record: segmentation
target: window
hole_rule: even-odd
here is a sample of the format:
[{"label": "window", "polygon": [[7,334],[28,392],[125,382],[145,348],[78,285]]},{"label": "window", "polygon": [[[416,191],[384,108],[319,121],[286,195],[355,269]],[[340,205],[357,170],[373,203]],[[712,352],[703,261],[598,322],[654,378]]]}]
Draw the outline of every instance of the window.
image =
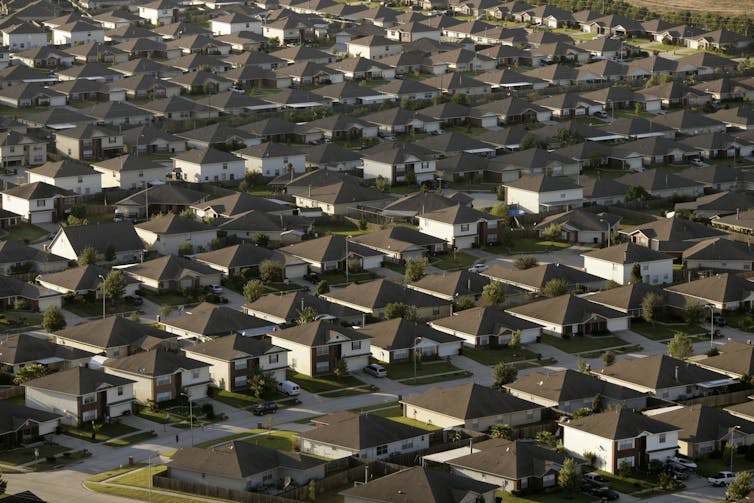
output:
[{"label": "window", "polygon": [[318,362],[316,365],[316,372],[320,373],[329,372],[330,368],[330,364],[328,360],[323,362]]},{"label": "window", "polygon": [[83,404],[90,404],[95,402],[96,400],[96,394],[89,394],[83,396],[82,401]]},{"label": "window", "polygon": [[362,346],[362,341],[352,341],[351,345],[351,349],[354,350],[360,350]]},{"label": "window", "polygon": [[461,224],[460,229],[462,231],[468,231],[469,229],[469,224]]},{"label": "window", "polygon": [[268,482],[272,480],[273,479],[273,475],[272,472],[267,472],[269,473],[265,473],[262,478],[263,482]]},{"label": "window", "polygon": [[222,165],[222,169],[225,170],[229,169],[228,168],[228,167],[227,163],[223,163]]},{"label": "window", "polygon": [[277,363],[279,362],[279,354],[271,354],[273,355],[269,355],[268,359],[270,364]]},{"label": "window", "polygon": [[191,375],[192,375],[192,379],[199,379],[200,377],[200,370],[196,369],[193,369]]},{"label": "window", "polygon": [[82,183],[83,181],[83,177],[79,176],[77,180],[77,183]]},{"label": "window", "polygon": [[247,377],[245,376],[236,376],[234,379],[234,386],[237,387],[242,387],[246,385],[247,383]]},{"label": "window", "polygon": [[38,199],[36,202],[36,206],[39,207],[45,207],[46,205],[46,200],[42,199]]},{"label": "window", "polygon": [[122,396],[124,394],[124,390],[122,386],[118,386],[120,387],[117,387],[117,396]]},{"label": "window", "polygon": [[527,410],[526,413],[526,418],[527,420],[531,420],[534,419],[534,410]]},{"label": "window", "polygon": [[237,370],[242,370],[247,368],[248,367],[247,360],[241,360],[239,361],[235,361],[234,364],[234,368]]},{"label": "window", "polygon": [[320,346],[316,347],[315,352],[316,356],[324,356],[329,354],[329,347],[327,346]]},{"label": "window", "polygon": [[633,438],[631,439],[618,440],[618,450],[628,450],[633,448],[634,446],[634,440]]},{"label": "window", "polygon": [[401,445],[401,449],[404,450],[410,449],[413,448],[413,441],[406,441]]},{"label": "window", "polygon": [[439,315],[440,313],[440,307],[438,306],[433,306],[433,315]]},{"label": "window", "polygon": [[666,433],[660,433],[659,435],[658,442],[662,444],[662,443],[666,443]]},{"label": "window", "polygon": [[386,445],[380,445],[382,446],[377,446],[376,450],[376,454],[379,456],[382,455],[386,455],[388,451],[388,446]]},{"label": "window", "polygon": [[650,269],[649,268],[648,264],[643,264],[642,266],[642,270],[646,271],[646,270]]},{"label": "window", "polygon": [[565,199],[566,195],[565,193],[561,193],[560,196],[561,199]]},{"label": "window", "polygon": [[170,385],[172,381],[172,380],[171,376],[167,376],[165,377],[161,377],[156,380],[156,385],[159,386],[163,386]]}]

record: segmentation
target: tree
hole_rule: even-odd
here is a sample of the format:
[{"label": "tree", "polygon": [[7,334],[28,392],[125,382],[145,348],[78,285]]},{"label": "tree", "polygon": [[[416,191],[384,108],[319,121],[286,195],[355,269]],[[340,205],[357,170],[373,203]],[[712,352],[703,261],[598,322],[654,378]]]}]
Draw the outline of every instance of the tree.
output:
[{"label": "tree", "polygon": [[513,266],[517,269],[522,270],[530,269],[539,265],[536,257],[531,255],[525,255],[516,257],[513,262]]},{"label": "tree", "polygon": [[455,311],[460,311],[464,310],[469,309],[474,306],[474,298],[469,295],[462,295],[456,299],[455,305],[456,307]]},{"label": "tree", "polygon": [[621,286],[620,284],[613,280],[608,280],[600,291],[606,291]]},{"label": "tree", "polygon": [[274,376],[270,373],[264,373],[256,371],[249,380],[249,389],[255,398],[259,399],[275,390],[276,382]]},{"label": "tree", "polygon": [[7,489],[7,481],[2,479],[2,475],[0,472],[0,494],[5,494]]},{"label": "tree", "polygon": [[737,501],[744,499],[751,492],[752,478],[752,472],[741,471],[736,474],[734,481],[729,484],[727,492],[728,500]]},{"label": "tree", "polygon": [[120,300],[124,293],[127,285],[127,281],[124,273],[120,269],[115,269],[108,273],[103,283],[103,288],[104,292],[112,301],[116,302]]},{"label": "tree", "polygon": [[111,262],[115,260],[117,255],[116,256],[116,251],[115,247],[111,244],[108,243],[105,248],[104,255],[104,260],[108,262]]},{"label": "tree", "polygon": [[520,330],[516,330],[512,333],[510,341],[508,343],[508,347],[512,349],[516,349],[520,347],[521,341],[521,332]]},{"label": "tree", "polygon": [[390,185],[390,184],[387,178],[383,177],[382,175],[378,175],[378,176],[375,180],[375,188],[381,192],[385,193],[389,191]]},{"label": "tree", "polygon": [[592,413],[592,410],[586,407],[582,407],[577,409],[572,413],[572,417],[573,419],[577,419],[588,416]]},{"label": "tree", "polygon": [[499,362],[493,369],[492,374],[494,387],[502,390],[503,386],[516,380],[518,370],[514,366],[505,364],[504,362]]},{"label": "tree", "polygon": [[615,354],[613,351],[607,350],[609,351],[605,351],[601,356],[601,359],[605,367],[612,365],[615,361]]},{"label": "tree", "polygon": [[426,275],[426,270],[428,266],[428,259],[424,256],[423,258],[416,260],[410,258],[406,260],[405,269],[405,281],[408,283],[412,283],[418,281]]},{"label": "tree", "polygon": [[560,225],[554,224],[550,224],[552,225],[547,226],[543,232],[543,238],[550,241],[554,241],[560,239],[562,236],[562,229]]},{"label": "tree", "polygon": [[691,341],[686,333],[680,331],[675,333],[674,337],[668,344],[668,351],[669,355],[675,358],[684,360],[694,355],[694,353]]},{"label": "tree", "polygon": [[632,267],[629,279],[629,284],[638,284],[643,282],[641,271],[641,263],[635,262]]},{"label": "tree", "polygon": [[513,440],[514,432],[510,425],[506,424],[499,423],[494,425],[490,427],[489,434],[489,438],[496,438],[509,440]]},{"label": "tree", "polygon": [[684,318],[687,324],[699,324],[703,320],[704,316],[704,308],[702,303],[698,302],[690,302],[684,307],[683,312]]},{"label": "tree", "polygon": [[42,327],[48,332],[53,332],[64,329],[67,323],[60,307],[51,304],[44,312],[42,323]]},{"label": "tree", "polygon": [[317,284],[315,294],[317,296],[319,296],[329,292],[330,290],[329,284],[326,280],[322,280]]},{"label": "tree", "polygon": [[555,135],[555,139],[557,139],[562,147],[578,144],[584,142],[584,137],[580,133],[564,128],[557,131]]},{"label": "tree", "polygon": [[577,359],[577,367],[579,372],[583,373],[588,374],[591,372],[590,365],[579,355]]},{"label": "tree", "polygon": [[301,310],[297,310],[297,314],[298,316],[294,322],[298,325],[304,325],[311,322],[316,321],[319,314],[313,306],[308,306]]},{"label": "tree", "polygon": [[626,192],[625,201],[628,202],[636,200],[646,200],[650,198],[650,194],[641,186],[630,186]]},{"label": "tree", "polygon": [[37,363],[22,366],[16,374],[13,380],[14,384],[19,385],[28,381],[47,375],[49,371],[47,367]]},{"label": "tree", "polygon": [[481,298],[482,305],[491,306],[502,304],[505,300],[505,288],[502,282],[493,280],[488,284],[483,287]]},{"label": "tree", "polygon": [[533,148],[547,149],[547,144],[545,141],[538,139],[532,134],[528,132],[522,139],[520,143],[520,150],[527,150]]},{"label": "tree", "polygon": [[282,262],[267,259],[262,261],[259,267],[259,272],[261,280],[265,282],[271,282],[282,281],[284,272],[284,266]]},{"label": "tree", "polygon": [[496,196],[497,200],[501,201],[505,201],[506,195],[506,189],[504,185],[499,185],[496,189]]},{"label": "tree", "polygon": [[401,302],[393,302],[386,305],[384,312],[385,319],[403,318],[409,320],[415,321],[418,317],[416,307],[407,305]]},{"label": "tree", "polygon": [[269,244],[269,240],[270,242],[269,236],[263,233],[258,232],[253,235],[253,242],[258,246],[263,247],[267,247]]},{"label": "tree", "polygon": [[160,308],[160,317],[161,319],[165,319],[173,312],[174,308],[174,307],[168,304],[163,304]]},{"label": "tree", "polygon": [[178,248],[178,255],[183,257],[184,256],[193,254],[194,250],[193,245],[188,241],[183,241],[179,243]]},{"label": "tree", "polygon": [[568,293],[568,288],[566,280],[562,278],[554,278],[545,283],[542,288],[542,294],[548,297],[557,297]]},{"label": "tree", "polygon": [[247,302],[252,303],[259,299],[263,295],[264,291],[264,285],[261,281],[257,280],[250,280],[244,285],[243,292],[244,297]]},{"label": "tree", "polygon": [[580,484],[580,478],[575,461],[571,458],[566,458],[558,475],[558,483],[561,488],[568,493],[574,493],[578,488]]},{"label": "tree", "polygon": [[537,444],[548,447],[555,447],[557,444],[557,439],[553,433],[549,431],[544,430],[539,432],[535,434],[535,440]]},{"label": "tree", "polygon": [[643,297],[641,305],[641,313],[642,317],[645,321],[654,325],[657,319],[664,309],[665,307],[665,302],[662,296],[653,292],[649,292]]},{"label": "tree", "polygon": [[341,358],[337,362],[333,370],[333,373],[337,379],[340,379],[347,375],[349,371],[347,363],[345,359]]},{"label": "tree", "polygon": [[597,393],[594,397],[592,401],[592,404],[591,409],[593,413],[598,413],[602,411],[603,409],[603,399],[601,394]]},{"label": "tree", "polygon": [[489,213],[492,215],[500,218],[500,225],[503,227],[509,227],[510,219],[509,206],[504,203],[499,203],[492,208]]},{"label": "tree", "polygon": [[462,93],[454,93],[451,99],[452,102],[460,105],[464,105],[464,106],[468,105],[468,99],[466,95]]},{"label": "tree", "polygon": [[77,263],[81,266],[91,265],[96,264],[97,260],[97,252],[95,248],[91,246],[86,246],[82,251],[80,255]]}]

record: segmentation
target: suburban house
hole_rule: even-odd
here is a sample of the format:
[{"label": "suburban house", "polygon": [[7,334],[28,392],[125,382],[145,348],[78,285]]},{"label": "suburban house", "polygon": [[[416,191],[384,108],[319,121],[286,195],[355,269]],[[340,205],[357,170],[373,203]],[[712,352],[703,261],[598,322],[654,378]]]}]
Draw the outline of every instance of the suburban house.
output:
[{"label": "suburban house", "polygon": [[353,456],[366,460],[385,459],[395,455],[405,454],[423,450],[429,448],[429,434],[427,430],[399,422],[374,414],[360,414],[346,411],[330,414],[316,419],[318,427],[300,434],[300,448],[302,453],[337,459]]},{"label": "suburban house", "polygon": [[671,218],[661,218],[651,222],[622,230],[621,234],[627,235],[630,241],[638,245],[671,254],[680,258],[682,251],[697,242],[708,239],[720,237],[727,237],[727,233],[721,230],[710,227],[698,222],[675,216]]},{"label": "suburban house", "polygon": [[718,312],[741,309],[750,310],[754,303],[754,282],[732,273],[723,273],[667,287],[667,291],[678,295],[674,298],[669,300],[668,304],[672,307],[682,310],[688,303],[697,303],[711,306]]},{"label": "suburban house", "polygon": [[67,190],[80,194],[92,194],[102,192],[101,174],[93,169],[88,165],[68,160],[64,160],[57,162],[48,162],[38,167],[32,168],[26,171],[29,183],[42,182]]},{"label": "suburban house", "polygon": [[47,151],[47,144],[43,141],[28,135],[21,134],[12,130],[0,133],[0,166],[4,168],[10,168],[23,167],[41,164],[45,162]]},{"label": "suburban house", "polygon": [[[3,426],[0,430],[0,437],[4,446],[10,449],[23,446],[31,442],[35,442],[42,438],[48,438],[57,432],[60,425],[60,415],[5,401],[0,412],[0,422]],[[32,493],[25,491],[14,496],[6,495],[7,503],[45,503],[40,499],[34,498]]]},{"label": "suburban house", "polygon": [[611,473],[618,473],[624,463],[633,468],[646,469],[650,461],[657,460],[662,462],[675,455],[679,447],[678,438],[680,428],[628,409],[622,408],[560,423],[563,429],[563,445],[567,452],[576,456],[582,456],[586,451],[596,454],[595,468]]},{"label": "suburban house", "polygon": [[462,297],[468,297],[472,299],[477,300],[481,297],[484,287],[490,283],[490,279],[479,274],[479,273],[466,270],[459,270],[459,271],[428,274],[416,281],[406,283],[406,286],[413,290],[437,297],[441,299],[456,302]]},{"label": "suburban house", "polygon": [[305,154],[291,148],[284,144],[272,142],[266,142],[258,145],[249,146],[241,150],[234,151],[234,153],[244,159],[246,172],[253,173],[260,173],[266,177],[275,177],[289,173],[293,173],[300,174],[306,171]]},{"label": "suburban house", "polygon": [[0,274],[8,275],[22,271],[27,271],[41,273],[55,272],[68,268],[68,260],[64,258],[12,240],[0,241]]},{"label": "suburban house", "polygon": [[91,357],[91,353],[81,350],[60,345],[38,336],[23,333],[6,337],[0,346],[3,350],[0,354],[0,368],[4,371],[16,375],[20,369],[30,365],[37,364],[45,366],[50,372],[85,365]]},{"label": "suburban house", "polygon": [[437,154],[433,151],[415,144],[400,142],[388,142],[376,146],[364,153],[363,160],[364,179],[375,179],[379,177],[385,178],[389,184],[394,185],[400,182],[420,184],[433,181],[435,177]]},{"label": "suburban house", "polygon": [[753,258],[749,244],[738,241],[722,238],[711,238],[694,244],[682,252],[682,260],[687,269],[745,271],[751,271]]},{"label": "suburban house", "polygon": [[186,340],[202,342],[231,334],[238,334],[248,337],[263,335],[277,328],[276,324],[248,315],[236,309],[227,306],[214,304],[207,302],[203,302],[187,310],[181,315],[162,322],[163,329],[167,332],[177,335],[180,340]]},{"label": "suburban house", "polygon": [[302,311],[308,308],[314,309],[322,319],[335,320],[353,326],[359,324],[363,325],[366,314],[351,308],[337,304],[303,291],[294,292],[263,296],[251,304],[245,304],[242,308],[243,312],[258,318],[280,325],[293,325],[300,316]]},{"label": "suburban house", "polygon": [[228,391],[235,391],[248,389],[251,378],[258,372],[272,375],[278,383],[286,379],[286,370],[288,366],[287,350],[273,345],[266,340],[237,333],[233,333],[185,348],[184,351],[189,358],[207,363],[209,367],[210,378],[214,387],[220,389]]},{"label": "suburban house", "polygon": [[275,331],[269,334],[272,344],[290,351],[289,356],[289,366],[297,372],[311,376],[331,374],[342,360],[350,371],[357,371],[369,364],[370,348],[370,337],[356,330],[331,323],[329,321],[319,320],[307,324]]},{"label": "suburban house", "polygon": [[635,264],[639,264],[642,282],[653,285],[672,283],[673,279],[673,258],[667,254],[637,245],[632,242],[628,242],[581,254],[584,258],[584,270],[590,274],[624,285],[630,282]]},{"label": "suburban house", "polygon": [[208,286],[221,284],[221,273],[203,264],[175,255],[169,255],[160,257],[134,265],[125,269],[124,272],[140,282],[142,288],[158,292],[174,291],[184,288],[194,289]]},{"label": "suburban house", "polygon": [[31,310],[38,310],[43,311],[48,307],[52,305],[59,307],[62,305],[62,294],[45,288],[41,286],[28,283],[11,276],[0,276],[0,308],[5,310],[14,309],[18,306],[23,306]]},{"label": "suburban house", "polygon": [[23,221],[34,224],[51,222],[55,219],[62,219],[64,214],[64,208],[67,199],[72,198],[77,194],[73,192],[44,182],[34,182],[13,187],[2,191],[2,208],[8,211],[20,216]]},{"label": "suburban house", "polygon": [[667,297],[667,292],[660,287],[653,285],[646,284],[642,282],[629,284],[592,293],[584,297],[590,301],[627,314],[632,318],[640,318],[641,316],[643,299],[650,293],[658,295],[663,298]]},{"label": "suburban house", "polygon": [[90,246],[96,250],[99,260],[104,260],[105,254],[109,251],[114,253],[113,263],[137,262],[143,253],[143,245],[131,222],[114,222],[75,226],[61,226],[53,238],[48,247],[49,252],[67,259],[77,261],[84,250]]},{"label": "suburban house", "polygon": [[543,175],[525,176],[514,181],[503,183],[506,190],[506,203],[524,212],[536,214],[548,211],[564,211],[583,206],[583,188],[564,177],[558,177]]},{"label": "suburban house", "polygon": [[116,418],[130,412],[134,399],[134,381],[85,367],[75,367],[28,381],[23,384],[25,392],[25,403],[27,407],[53,413],[60,415],[62,424],[74,426],[95,421],[103,422],[110,418]]},{"label": "suburban house", "polygon": [[279,250],[283,253],[295,257],[301,261],[306,262],[312,271],[323,272],[338,270],[345,270],[346,262],[350,263],[349,268],[354,269],[354,261],[358,262],[359,266],[365,270],[372,270],[380,267],[384,256],[381,252],[362,245],[346,237],[339,235],[329,235],[286,246]]},{"label": "suburban house", "polygon": [[541,333],[541,326],[516,317],[501,310],[490,307],[476,307],[458,312],[450,316],[430,321],[428,325],[438,331],[461,338],[464,346],[475,348],[486,347],[496,347],[506,345],[514,333],[519,332],[521,344],[530,344],[539,340]]},{"label": "suburban house", "polygon": [[418,260],[426,256],[445,251],[446,243],[444,239],[428,235],[409,227],[401,226],[395,226],[353,237],[352,241],[366,247],[371,248],[383,255],[384,260],[403,264],[408,259]]},{"label": "suburban house", "polygon": [[154,250],[163,255],[177,255],[182,246],[188,243],[192,250],[202,251],[210,248],[210,244],[217,236],[217,230],[214,226],[173,213],[165,215],[154,217],[146,222],[140,223],[134,226],[135,231],[144,244],[145,250]]},{"label": "suburban house", "polygon": [[586,272],[580,269],[557,263],[548,263],[521,270],[496,264],[481,272],[482,275],[499,282],[529,292],[539,294],[550,281],[556,280],[565,282],[566,287],[570,291],[596,290],[604,286],[605,279]]},{"label": "suburban house", "polygon": [[499,218],[464,205],[457,205],[430,212],[417,215],[419,226],[419,232],[443,239],[452,247],[459,249],[464,249],[482,246],[498,242],[498,226]]},{"label": "suburban house", "polygon": [[444,428],[464,428],[476,431],[486,431],[496,424],[507,424],[512,427],[539,422],[544,408],[534,403],[473,383],[469,383],[445,388],[432,388],[424,393],[402,398],[403,416]]},{"label": "suburban house", "polygon": [[371,337],[371,349],[372,357],[382,362],[391,363],[401,361],[412,361],[412,354],[416,359],[427,360],[437,360],[460,354],[463,341],[458,337],[434,329],[426,325],[400,318],[396,318],[369,324],[359,329],[359,331]]},{"label": "suburban house", "polygon": [[106,126],[86,124],[55,132],[56,151],[60,154],[79,160],[90,161],[111,158],[123,154],[123,134]]},{"label": "suburban house", "polygon": [[[101,299],[103,279],[107,276],[111,270],[91,264],[86,265],[40,275],[35,278],[35,281],[44,288],[64,294],[80,295],[85,296],[89,295],[91,299]],[[126,277],[126,283],[123,291],[123,295],[134,295],[138,287],[138,282]]]},{"label": "suburban house", "polygon": [[242,180],[245,175],[244,159],[233,154],[212,148],[205,149],[207,150],[192,149],[177,155],[173,157],[173,172],[177,178],[195,183],[209,181]]},{"label": "suburban house", "polygon": [[131,355],[106,360],[103,364],[105,373],[134,381],[133,387],[135,399],[145,404],[150,401],[161,402],[180,398],[181,393],[187,394],[191,400],[200,399],[207,396],[207,388],[210,381],[210,364],[189,358],[181,352],[167,351],[163,349],[153,349],[148,351],[140,352]]},{"label": "suburban house", "polygon": [[308,272],[308,263],[292,255],[275,250],[271,250],[254,244],[244,243],[194,255],[192,259],[220,271],[224,277],[234,277],[244,274],[258,277],[260,265],[268,260],[283,264],[283,279],[300,279]]},{"label": "suburban house", "polygon": [[620,227],[621,216],[604,213],[598,214],[578,209],[547,216],[533,227],[538,231],[540,237],[544,238],[547,231],[552,228],[558,228],[562,238],[568,242],[591,244],[605,243],[610,240],[610,235]]},{"label": "suburban house", "polygon": [[350,180],[342,180],[329,185],[317,187],[310,187],[306,192],[293,194],[296,206],[303,208],[319,208],[325,215],[346,215],[357,214],[361,207],[378,208],[392,201],[391,197],[372,187],[366,187]]},{"label": "suburban house", "polygon": [[94,162],[91,167],[101,175],[102,188],[112,188],[131,189],[142,188],[151,182],[164,180],[169,169],[162,165],[149,159],[131,154],[127,154],[110,159]]},{"label": "suburban house", "polygon": [[718,347],[719,354],[714,356],[708,356],[694,361],[694,363],[709,370],[723,374],[735,379],[740,379],[746,376],[754,375],[754,345],[732,340]]}]

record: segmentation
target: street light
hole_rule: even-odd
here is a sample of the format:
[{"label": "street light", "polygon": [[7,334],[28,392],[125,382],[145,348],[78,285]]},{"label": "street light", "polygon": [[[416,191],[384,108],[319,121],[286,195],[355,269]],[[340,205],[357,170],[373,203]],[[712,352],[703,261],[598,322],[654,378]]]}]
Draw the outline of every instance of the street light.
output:
[{"label": "street light", "polygon": [[605,219],[600,219],[600,222],[606,223],[607,227],[607,247],[609,248],[611,245],[611,226],[610,222]]},{"label": "street light", "polygon": [[189,405],[189,411],[190,429],[191,443],[192,447],[194,445],[193,424],[193,419],[194,421],[193,414],[192,401],[190,395],[187,393],[180,393],[180,395],[186,397],[188,401]]},{"label": "street light", "polygon": [[421,343],[422,337],[415,337],[414,341],[413,356],[413,377],[414,383],[416,383],[417,377],[417,346],[420,341]]},{"label": "street light", "polygon": [[350,282],[349,281],[349,254],[348,245],[349,241],[352,237],[353,236],[350,235],[346,236],[345,245],[345,271],[346,283]]},{"label": "street light", "polygon": [[704,307],[705,309],[709,308],[710,310],[710,348],[711,350],[713,346],[714,334],[714,306],[710,304],[705,304]]},{"label": "street light", "polygon": [[102,280],[102,318],[104,319],[106,316],[106,307],[105,300],[106,302],[105,287],[105,278],[101,274],[97,277]]},{"label": "street light", "polygon": [[739,425],[736,425],[730,428],[729,437],[729,445],[731,454],[730,459],[730,471],[733,472],[733,468],[734,452],[735,446],[733,443],[733,433],[735,432],[739,432],[737,431],[741,429]]}]

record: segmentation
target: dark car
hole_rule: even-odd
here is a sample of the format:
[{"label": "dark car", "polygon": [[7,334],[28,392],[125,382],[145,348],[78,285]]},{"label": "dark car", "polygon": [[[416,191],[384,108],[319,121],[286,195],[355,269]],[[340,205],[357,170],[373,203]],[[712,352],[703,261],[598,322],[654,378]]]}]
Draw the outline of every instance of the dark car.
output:
[{"label": "dark car", "polygon": [[130,296],[124,296],[123,299],[125,303],[135,306],[139,306],[143,304],[143,299],[140,297],[136,296],[132,296],[128,295]]},{"label": "dark car", "polygon": [[263,403],[259,404],[253,408],[253,415],[259,416],[269,414],[274,414],[278,409],[278,405],[275,403]]},{"label": "dark car", "polygon": [[611,501],[619,499],[620,493],[606,486],[601,486],[593,485],[593,486],[581,489],[585,492],[591,495],[602,499]]},{"label": "dark car", "polygon": [[314,273],[309,273],[304,275],[304,279],[309,282],[315,284],[319,282],[320,281],[320,277],[318,274]]}]

